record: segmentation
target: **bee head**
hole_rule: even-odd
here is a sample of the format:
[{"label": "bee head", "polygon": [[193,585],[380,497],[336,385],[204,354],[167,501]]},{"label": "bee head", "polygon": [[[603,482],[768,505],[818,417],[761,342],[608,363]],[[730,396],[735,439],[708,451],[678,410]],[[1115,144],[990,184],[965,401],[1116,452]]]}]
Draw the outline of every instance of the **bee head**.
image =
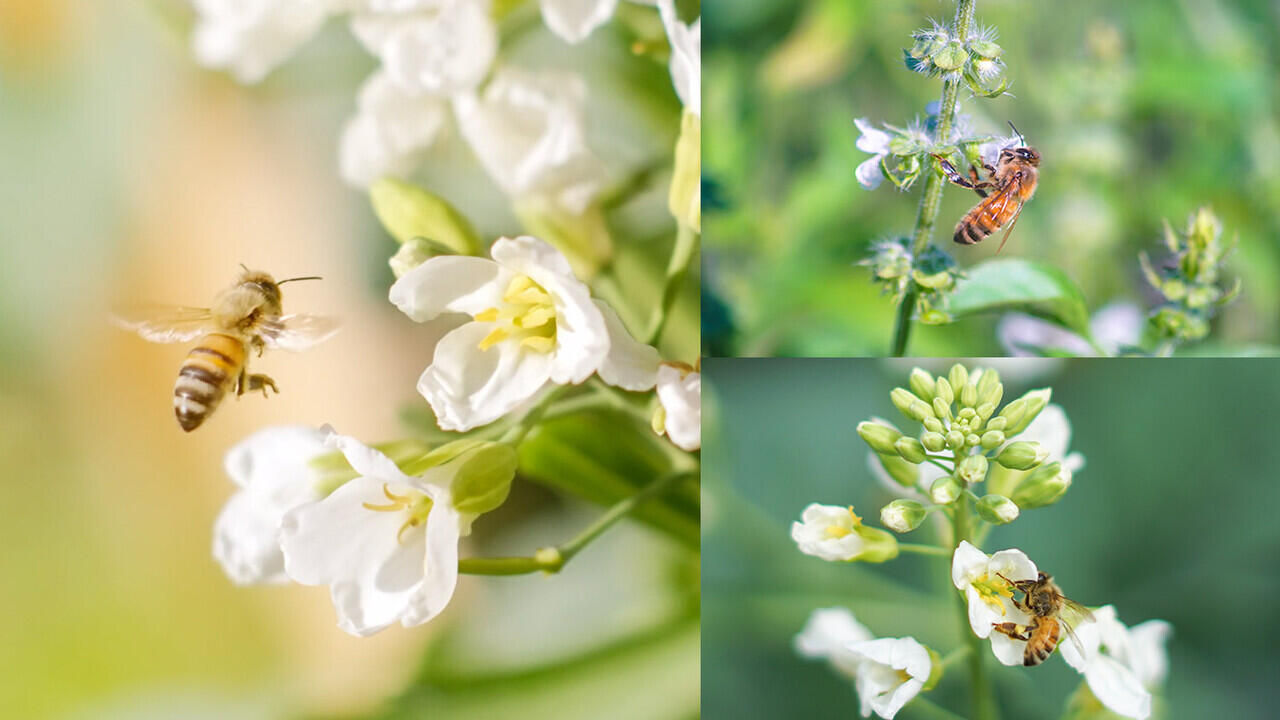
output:
[{"label": "bee head", "polygon": [[1038,166],[1041,158],[1040,154],[1033,148],[1024,146],[1016,148],[1012,151],[1015,156],[1024,160],[1033,166]]}]

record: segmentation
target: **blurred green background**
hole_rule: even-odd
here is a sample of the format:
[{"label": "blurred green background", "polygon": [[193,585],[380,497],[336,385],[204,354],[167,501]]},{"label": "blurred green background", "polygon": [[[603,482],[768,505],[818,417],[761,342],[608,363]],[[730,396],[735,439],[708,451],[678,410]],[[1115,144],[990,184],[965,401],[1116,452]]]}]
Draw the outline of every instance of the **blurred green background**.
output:
[{"label": "blurred green background", "polygon": [[[429,710],[454,718],[485,718],[516,705],[530,718],[599,717],[602,709],[625,705],[635,718],[684,717],[697,709],[697,613],[691,554],[641,526],[619,526],[553,578],[462,578],[452,606],[432,624],[358,639],[341,632],[324,588],[235,588],[210,556],[213,520],[234,489],[221,468],[226,449],[268,424],[327,424],[372,443],[404,436],[401,412],[426,407],[414,386],[444,325],[415,325],[386,301],[394,243],[378,225],[363,194],[344,186],[338,176],[337,137],[373,62],[337,20],[259,86],[245,87],[195,64],[184,32],[191,5],[184,0],[97,3],[74,0],[3,0],[0,7],[0,454],[0,577],[0,718],[263,720],[306,717],[418,717]],[[287,307],[343,318],[343,331],[312,352],[267,354],[258,366],[278,380],[281,395],[226,402],[200,431],[185,436],[172,417],[171,388],[186,347],[153,345],[106,324],[110,307],[146,301],[200,305],[235,278],[240,262],[281,275],[323,275],[324,281],[290,286]],[[573,48],[548,34],[528,0],[523,33],[503,46],[504,60],[539,68],[580,69],[587,77],[589,141],[617,180],[638,165],[669,157],[681,113],[664,60],[636,58],[616,22]],[[520,480],[502,514],[482,517],[463,554],[519,554],[565,540],[599,512]],[[629,321],[655,298],[674,234],[661,168],[645,191],[610,217],[636,304]],[[427,156],[421,181],[461,207],[487,239],[520,231],[507,201],[454,132]],[[697,304],[688,292],[668,327],[664,355],[691,361],[697,356]]]},{"label": "blurred green background", "polygon": [[[1072,447],[1087,460],[1064,499],[992,531],[983,550],[1019,547],[1060,582],[1069,596],[1089,605],[1114,604],[1126,625],[1157,618],[1172,622],[1171,671],[1164,688],[1168,718],[1272,718],[1280,701],[1273,641],[1280,626],[1280,526],[1274,518],[1280,495],[1275,479],[1280,453],[1265,417],[1280,404],[1279,361],[1257,360],[996,360],[1009,398],[1048,385],[1073,425]],[[869,474],[866,447],[854,431],[856,423],[873,415],[904,422],[888,399],[889,390],[905,383],[912,362],[872,360],[707,360],[703,369],[710,386],[704,449],[703,588],[703,710],[705,718],[852,717],[858,712],[852,685],[820,662],[803,660],[792,650],[792,639],[815,608],[847,605],[877,636],[913,636],[945,655],[960,642],[948,559],[906,555],[883,565],[829,563],[800,554],[789,535],[790,524],[810,502],[854,506],[869,524],[879,527],[878,510],[893,497]],[[1005,718],[1056,718],[1081,676],[1053,657],[1036,670],[992,666]],[[969,703],[963,671],[950,671],[934,694],[943,705],[967,715]],[[915,542],[935,542],[927,526],[903,538]],[[919,362],[932,373],[944,372],[951,363]],[[930,718],[908,705],[899,718]]]},{"label": "blurred green background", "polygon": [[[1003,256],[1047,261],[1065,270],[1083,290],[1093,311],[1113,301],[1132,301],[1149,310],[1155,302],[1140,274],[1136,255],[1143,249],[1162,259],[1161,221],[1182,229],[1189,214],[1207,203],[1222,218],[1228,238],[1238,233],[1240,246],[1226,274],[1244,278],[1243,297],[1220,317],[1203,353],[1237,354],[1249,346],[1280,344],[1280,54],[1274,41],[1280,25],[1280,5],[1268,0],[1086,0],[1052,3],[979,0],[975,20],[998,29],[1013,97],[972,99],[961,89],[961,112],[971,114],[976,132],[1006,133],[1011,120],[1044,155],[1039,192],[1026,208]],[[708,354],[762,356],[880,356],[888,353],[894,308],[857,262],[875,239],[911,233],[922,185],[900,194],[887,182],[873,192],[857,185],[853,168],[870,156],[856,149],[855,117],[903,126],[940,95],[941,82],[905,70],[901,56],[914,29],[954,18],[955,2],[851,0],[706,0],[704,175],[707,198],[705,256],[709,302],[726,305],[728,317],[707,313],[704,331]],[[993,334],[993,318],[916,330],[910,355],[1005,355]],[[966,249],[950,242],[950,228],[977,199],[973,193],[948,185],[933,239],[968,267],[995,254],[997,242]]]}]

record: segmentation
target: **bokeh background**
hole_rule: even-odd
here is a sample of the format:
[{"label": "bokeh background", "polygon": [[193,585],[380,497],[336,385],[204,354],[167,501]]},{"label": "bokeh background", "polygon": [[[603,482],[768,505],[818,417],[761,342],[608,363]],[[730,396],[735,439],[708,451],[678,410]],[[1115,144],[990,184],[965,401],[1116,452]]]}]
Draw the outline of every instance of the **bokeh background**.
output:
[{"label": "bokeh background", "polygon": [[[972,116],[976,131],[1006,134],[1011,120],[1044,155],[1040,187],[1002,255],[1046,261],[1064,270],[1082,288],[1092,311],[1114,302],[1133,302],[1147,310],[1156,303],[1139,273],[1138,251],[1162,258],[1161,221],[1180,229],[1197,206],[1209,205],[1241,244],[1226,274],[1243,278],[1243,297],[1216,319],[1214,335],[1196,352],[1232,355],[1280,345],[1280,114],[1277,104],[1280,57],[1273,39],[1280,28],[1280,6],[1268,0],[1082,0],[1065,4],[980,0],[975,21],[997,27],[1013,98],[971,99],[961,90],[961,111]],[[870,156],[856,149],[855,117],[903,126],[939,97],[942,83],[905,70],[902,53],[912,30],[954,17],[955,2],[851,0],[707,0],[704,60],[704,172],[707,196],[705,334],[711,355],[786,356],[881,356],[887,354],[895,309],[857,262],[873,240],[911,233],[922,184],[903,194],[887,183],[870,193],[855,183],[854,167]],[[995,338],[993,317],[918,329],[912,339],[912,355],[1005,355]],[[966,268],[994,255],[996,241],[965,249],[950,242],[950,228],[977,199],[972,192],[948,185],[934,238]]]},{"label": "bokeh background", "polygon": [[[1072,424],[1071,448],[1087,461],[1062,500],[993,530],[982,549],[1020,548],[1057,578],[1071,598],[1091,605],[1114,604],[1126,625],[1158,617],[1173,624],[1169,675],[1163,692],[1168,719],[1271,717],[1280,700],[1273,645],[1280,608],[1280,527],[1272,519],[1280,488],[1273,480],[1280,453],[1261,418],[1280,401],[1279,364],[1269,360],[994,360],[1005,383],[1005,398],[1048,385]],[[884,565],[828,563],[799,553],[789,535],[790,524],[810,502],[854,506],[869,524],[879,526],[878,509],[893,498],[867,469],[868,448],[855,433],[855,424],[874,415],[901,421],[887,394],[905,382],[913,362],[873,360],[706,360],[708,416],[705,439],[703,709],[706,719],[852,716],[858,712],[852,685],[821,663],[799,658],[791,641],[816,607],[847,606],[878,636],[915,636],[944,655],[960,643],[948,559],[906,554]],[[1081,677],[1061,660],[1053,658],[1034,671],[991,665],[1006,718],[1056,718]],[[966,716],[969,701],[962,668],[945,676],[933,698]],[[935,543],[926,525],[904,540]],[[920,361],[931,373],[945,372],[951,362]],[[900,718],[931,718],[908,705]],[[993,361],[966,362],[970,369]]]},{"label": "bokeh background", "polygon": [[[616,702],[642,717],[683,717],[697,708],[697,627],[688,555],[641,527],[617,527],[554,578],[464,579],[449,611],[427,626],[358,639],[339,631],[325,588],[234,588],[210,555],[212,522],[233,488],[221,470],[224,451],[257,429],[280,423],[330,424],[371,443],[405,435],[401,413],[426,407],[413,388],[443,327],[414,325],[386,301],[394,243],[378,226],[363,194],[341,185],[336,138],[373,63],[337,21],[261,85],[248,88],[194,65],[186,41],[189,5],[178,0],[85,3],[74,0],[6,0],[0,3],[0,454],[0,577],[0,718],[245,718],[418,716],[428,708],[462,719],[521,709],[523,717],[577,717]],[[170,393],[185,347],[153,345],[106,324],[111,306],[148,301],[201,306],[233,279],[241,262],[282,276],[319,274],[325,279],[285,289],[289,308],[342,317],[345,330],[313,352],[268,354],[257,366],[280,382],[280,396],[227,401],[200,431],[186,436],[173,419]],[[504,46],[504,57],[539,67],[583,70],[588,77],[590,143],[618,176],[655,156],[669,157],[680,110],[664,63],[637,61],[612,25],[573,49],[549,35],[533,13],[518,37]],[[463,552],[517,555],[566,538],[598,513],[519,481],[504,512],[477,522],[478,540]],[[432,151],[421,180],[463,209],[487,238],[519,230],[504,198],[455,135]],[[651,188],[614,215],[623,261],[643,303],[653,296],[673,236],[661,172]],[[671,357],[697,356],[696,300],[686,297],[667,332]],[[454,679],[444,691],[423,681],[431,667],[448,669]],[[419,689],[402,702],[390,701],[411,686]],[[664,632],[635,633],[665,622]]]}]

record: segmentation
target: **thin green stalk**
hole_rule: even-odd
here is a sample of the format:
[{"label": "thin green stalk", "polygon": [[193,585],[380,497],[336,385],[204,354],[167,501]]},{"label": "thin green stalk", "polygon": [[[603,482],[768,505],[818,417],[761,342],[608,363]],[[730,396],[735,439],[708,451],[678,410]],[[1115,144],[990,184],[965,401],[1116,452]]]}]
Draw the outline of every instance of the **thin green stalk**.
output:
[{"label": "thin green stalk", "polygon": [[941,720],[966,720],[963,716],[952,712],[931,701],[922,695],[917,695],[914,699],[910,701],[909,707],[919,710],[921,714]]},{"label": "thin green stalk", "polygon": [[517,575],[541,571],[551,573],[557,572],[579,552],[621,519],[647,500],[661,494],[678,482],[695,476],[688,472],[677,472],[661,476],[633,495],[615,504],[593,522],[572,538],[559,546],[540,549],[531,557],[510,557],[466,558],[459,561],[458,570],[464,574],[493,575]]},{"label": "thin green stalk", "polygon": [[[998,720],[999,715],[985,667],[982,640],[971,631],[966,600],[964,594],[957,594],[960,628],[970,652],[969,662],[970,684],[973,695],[974,720]],[[962,541],[971,539],[971,520],[970,501],[967,495],[962,495],[955,506],[953,516],[953,542],[957,548]]]},{"label": "thin green stalk", "polygon": [[[943,186],[947,183],[942,175],[937,171],[927,173],[924,192],[922,196],[912,237],[912,255],[916,259],[926,250],[940,209]],[[900,305],[897,317],[891,355],[895,357],[905,356],[919,292],[915,282],[911,281]],[[950,136],[960,86],[963,81],[961,76],[944,82],[937,125],[937,136],[940,142],[946,142]],[[973,19],[976,0],[958,0],[954,28],[954,37],[966,38]]]},{"label": "thin green stalk", "polygon": [[952,549],[921,544],[899,543],[898,548],[900,552],[914,553],[919,554],[946,557],[950,557],[954,554]]},{"label": "thin green stalk", "polygon": [[498,441],[518,447],[533,428],[541,419],[563,390],[563,387],[558,387],[549,391],[530,409],[526,412],[517,425],[509,429]]},{"label": "thin green stalk", "polygon": [[700,235],[691,228],[681,223],[677,233],[676,241],[669,260],[662,294],[659,305],[655,308],[644,343],[655,346],[661,336],[670,314],[670,310],[688,272],[692,259],[696,256],[699,245]]}]

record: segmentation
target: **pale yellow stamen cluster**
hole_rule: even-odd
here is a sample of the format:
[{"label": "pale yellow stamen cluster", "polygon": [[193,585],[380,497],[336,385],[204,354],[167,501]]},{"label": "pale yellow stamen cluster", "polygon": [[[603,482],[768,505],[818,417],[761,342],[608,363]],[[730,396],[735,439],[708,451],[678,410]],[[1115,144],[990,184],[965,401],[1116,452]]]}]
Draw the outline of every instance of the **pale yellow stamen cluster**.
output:
[{"label": "pale yellow stamen cluster", "polygon": [[978,591],[981,600],[995,608],[1002,615],[1006,614],[1005,605],[1001,598],[1013,598],[1012,586],[1002,578],[998,576],[993,577],[988,574],[984,574],[972,582],[972,586]]},{"label": "pale yellow stamen cluster", "polygon": [[384,483],[383,490],[384,494],[391,502],[384,505],[380,505],[369,503],[362,503],[364,508],[378,512],[396,512],[404,510],[409,512],[409,517],[402,525],[397,533],[397,541],[402,542],[403,535],[406,530],[423,525],[426,521],[432,507],[432,500],[423,493],[411,489],[405,495],[398,495],[390,491],[388,486]]},{"label": "pale yellow stamen cluster", "polygon": [[854,513],[854,509],[851,505],[848,509],[851,520],[851,527],[847,527],[840,525],[828,525],[824,531],[827,536],[835,539],[842,538],[854,532],[854,529],[861,525],[861,518]]},{"label": "pale yellow stamen cluster", "polygon": [[487,309],[473,316],[476,321],[500,323],[478,345],[479,350],[486,350],[496,344],[509,338],[517,338],[522,346],[538,352],[549,352],[555,347],[556,329],[556,311],[550,295],[529,277],[524,275],[517,275],[509,284],[503,295],[504,307]]}]

